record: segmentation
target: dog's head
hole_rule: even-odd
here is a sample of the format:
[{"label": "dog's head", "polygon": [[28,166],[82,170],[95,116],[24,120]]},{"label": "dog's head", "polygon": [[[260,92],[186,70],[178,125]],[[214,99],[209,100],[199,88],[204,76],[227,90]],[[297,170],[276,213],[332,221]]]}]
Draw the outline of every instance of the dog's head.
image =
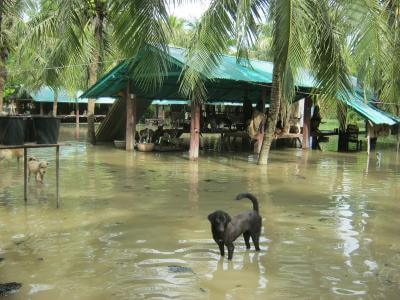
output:
[{"label": "dog's head", "polygon": [[40,161],[39,166],[39,171],[41,175],[44,175],[46,172],[48,166],[48,162],[44,160],[45,161]]},{"label": "dog's head", "polygon": [[231,221],[231,217],[226,212],[222,211],[218,210],[220,211],[216,211],[208,215],[208,219],[210,222],[213,228],[216,232],[217,233],[223,234],[229,222]]}]

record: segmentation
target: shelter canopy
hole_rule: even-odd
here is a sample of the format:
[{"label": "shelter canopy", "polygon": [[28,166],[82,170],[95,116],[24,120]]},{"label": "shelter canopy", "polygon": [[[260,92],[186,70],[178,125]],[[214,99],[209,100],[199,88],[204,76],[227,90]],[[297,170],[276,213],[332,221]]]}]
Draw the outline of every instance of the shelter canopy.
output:
[{"label": "shelter canopy", "polygon": [[[208,101],[211,103],[219,102],[217,103],[229,102],[233,103],[241,102],[246,98],[256,102],[259,99],[263,88],[271,86],[272,82],[273,64],[270,62],[252,59],[248,61],[239,61],[233,56],[223,55],[219,64],[215,70],[210,74],[203,74],[208,80],[206,84],[208,95]],[[132,92],[141,97],[153,100],[158,99],[178,101],[183,101],[187,100],[179,94],[179,77],[186,62],[185,49],[170,46],[166,59],[171,63],[171,67],[164,79],[163,85],[158,91],[152,92],[145,92],[135,85],[134,80],[132,80]],[[134,68],[135,59],[123,61],[115,67],[84,93],[81,97],[95,98],[104,97],[117,97],[125,88],[129,79],[131,78],[131,68]],[[386,112],[383,111],[370,104],[363,101],[362,94],[356,93],[344,96],[338,95],[338,99],[367,119],[376,124],[383,124],[392,125],[399,123],[399,119]],[[297,91],[296,98],[299,99],[303,97],[314,88],[317,88],[317,83],[311,73],[303,69],[299,73],[296,83]],[[351,77],[350,80],[355,88],[357,84],[356,77]],[[270,101],[270,89],[267,89],[266,103]]]},{"label": "shelter canopy", "polygon": [[[55,96],[55,92],[51,87],[45,86],[38,90],[39,91],[29,93],[32,98],[34,102],[50,102],[50,103],[54,102]],[[59,89],[57,97],[57,103],[87,103],[89,99],[85,98],[80,98],[83,92],[79,90],[74,97],[64,89]],[[109,97],[101,97],[96,99],[96,103],[101,104],[113,104],[116,99]]]}]

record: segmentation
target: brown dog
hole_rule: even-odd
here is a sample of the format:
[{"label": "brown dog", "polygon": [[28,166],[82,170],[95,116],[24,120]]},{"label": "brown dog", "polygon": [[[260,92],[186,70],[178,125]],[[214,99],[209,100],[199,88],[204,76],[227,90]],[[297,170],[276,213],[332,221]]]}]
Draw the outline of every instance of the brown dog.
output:
[{"label": "brown dog", "polygon": [[208,218],[211,223],[211,227],[213,238],[219,247],[221,256],[224,256],[224,246],[227,246],[228,250],[228,260],[232,260],[234,249],[233,243],[242,233],[246,244],[246,248],[250,250],[250,237],[252,238],[256,251],[260,251],[259,244],[259,240],[262,224],[262,219],[259,213],[258,202],[256,197],[249,193],[237,194],[236,200],[247,198],[251,200],[253,204],[253,210],[251,211],[244,212],[233,217],[231,217],[226,212],[219,210],[208,215]]}]

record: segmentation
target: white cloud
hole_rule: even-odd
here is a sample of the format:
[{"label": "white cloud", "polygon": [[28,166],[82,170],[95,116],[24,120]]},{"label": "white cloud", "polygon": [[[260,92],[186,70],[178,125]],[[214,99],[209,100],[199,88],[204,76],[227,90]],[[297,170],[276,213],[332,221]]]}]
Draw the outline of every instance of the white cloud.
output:
[{"label": "white cloud", "polygon": [[206,10],[210,4],[210,0],[199,0],[197,1],[193,1],[191,4],[188,0],[188,3],[184,3],[180,5],[175,5],[175,7],[172,3],[169,9],[170,14],[174,15],[177,17],[189,20],[199,19]]}]

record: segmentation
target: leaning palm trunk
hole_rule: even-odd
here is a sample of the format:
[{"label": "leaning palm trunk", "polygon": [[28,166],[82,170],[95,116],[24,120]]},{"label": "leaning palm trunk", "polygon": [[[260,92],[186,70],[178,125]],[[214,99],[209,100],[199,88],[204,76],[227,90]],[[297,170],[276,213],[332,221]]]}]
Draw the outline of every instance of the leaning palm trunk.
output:
[{"label": "leaning palm trunk", "polygon": [[[94,49],[93,57],[93,61],[89,68],[89,81],[90,87],[96,83],[99,69],[100,56],[100,52],[99,47],[102,43],[103,35],[103,26],[105,14],[103,10],[104,8],[101,2],[97,0],[96,5],[96,16],[94,22],[95,32],[94,32],[96,44],[98,48]],[[88,99],[88,126],[87,139],[92,145],[96,144],[95,125],[95,99]]]},{"label": "leaning palm trunk", "polygon": [[276,63],[273,72],[273,77],[271,95],[271,100],[270,107],[268,113],[267,123],[266,128],[264,135],[262,147],[259,155],[258,164],[261,165],[266,165],[268,162],[268,160],[270,149],[273,139],[279,113],[281,101],[281,68]]}]

